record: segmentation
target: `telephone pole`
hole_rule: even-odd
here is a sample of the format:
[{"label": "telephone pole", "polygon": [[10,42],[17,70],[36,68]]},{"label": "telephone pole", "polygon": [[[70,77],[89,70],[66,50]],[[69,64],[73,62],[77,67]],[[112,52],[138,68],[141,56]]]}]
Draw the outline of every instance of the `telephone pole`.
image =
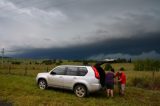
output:
[{"label": "telephone pole", "polygon": [[2,68],[3,66],[4,60],[3,62],[4,58],[4,47],[1,52],[2,54],[2,58],[1,56],[2,60]]}]

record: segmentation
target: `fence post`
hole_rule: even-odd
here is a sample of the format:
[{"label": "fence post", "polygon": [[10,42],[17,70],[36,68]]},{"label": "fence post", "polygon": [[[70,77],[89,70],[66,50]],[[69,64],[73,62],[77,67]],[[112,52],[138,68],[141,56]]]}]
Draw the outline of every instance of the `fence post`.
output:
[{"label": "fence post", "polygon": [[155,70],[153,70],[152,73],[152,78],[155,79]]},{"label": "fence post", "polygon": [[152,89],[154,89],[154,85],[155,77],[155,70],[152,70],[152,84],[151,85]]},{"label": "fence post", "polygon": [[9,68],[9,72],[7,73],[11,74],[11,67],[10,64],[8,70]]},{"label": "fence post", "polygon": [[25,71],[24,76],[27,75],[27,67],[25,67]]},{"label": "fence post", "polygon": [[48,66],[47,68],[47,73],[48,71]]}]

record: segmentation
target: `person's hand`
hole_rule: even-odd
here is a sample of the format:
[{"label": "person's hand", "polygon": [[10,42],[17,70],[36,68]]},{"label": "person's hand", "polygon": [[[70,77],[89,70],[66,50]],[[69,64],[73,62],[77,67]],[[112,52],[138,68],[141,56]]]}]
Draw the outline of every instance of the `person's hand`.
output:
[{"label": "person's hand", "polygon": [[121,79],[119,79],[118,82],[121,82]]}]

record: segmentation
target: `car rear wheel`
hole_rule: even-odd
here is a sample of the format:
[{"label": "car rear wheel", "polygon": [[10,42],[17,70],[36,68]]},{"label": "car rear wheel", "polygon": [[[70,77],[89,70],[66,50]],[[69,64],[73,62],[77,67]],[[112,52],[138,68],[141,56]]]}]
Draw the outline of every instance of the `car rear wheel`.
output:
[{"label": "car rear wheel", "polygon": [[47,84],[46,80],[42,79],[40,79],[38,83],[39,87],[39,88],[43,90],[47,88]]},{"label": "car rear wheel", "polygon": [[74,93],[75,93],[77,97],[81,97],[81,98],[86,96],[87,94],[87,90],[85,86],[83,85],[76,85],[74,89]]}]

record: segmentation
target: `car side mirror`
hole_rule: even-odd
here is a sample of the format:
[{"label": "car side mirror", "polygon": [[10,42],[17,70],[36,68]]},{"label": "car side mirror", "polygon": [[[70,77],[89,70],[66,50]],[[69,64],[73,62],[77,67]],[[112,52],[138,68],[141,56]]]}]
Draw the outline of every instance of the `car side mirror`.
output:
[{"label": "car side mirror", "polygon": [[54,75],[55,75],[57,74],[53,71],[49,74]]}]

